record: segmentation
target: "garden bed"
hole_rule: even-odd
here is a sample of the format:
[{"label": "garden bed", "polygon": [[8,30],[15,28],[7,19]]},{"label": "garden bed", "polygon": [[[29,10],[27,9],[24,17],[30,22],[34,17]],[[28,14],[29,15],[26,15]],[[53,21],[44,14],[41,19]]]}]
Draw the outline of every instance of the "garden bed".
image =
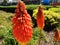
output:
[{"label": "garden bed", "polygon": [[[3,42],[2,45],[18,45],[17,41],[14,38],[12,34],[12,23],[11,23],[11,20],[14,14],[16,6],[0,6],[0,10],[4,10],[4,11],[0,11],[0,36],[3,39]],[[46,12],[45,12],[45,29],[50,31],[45,31],[43,32],[43,35],[45,35],[45,37],[44,38],[43,37],[40,43],[41,45],[53,45],[56,44],[56,45],[60,45],[60,42],[57,42],[57,43],[54,42],[54,34],[55,33],[54,30],[56,27],[54,27],[54,26],[57,26],[56,24],[57,24],[57,22],[60,23],[60,15],[59,14],[60,14],[59,10],[60,11],[59,9],[60,9],[60,7],[44,6],[44,8]],[[33,11],[34,9],[38,8],[39,5],[38,5],[35,7],[35,5],[33,6],[30,5],[29,6],[27,5],[27,10],[29,14],[32,16],[32,20],[34,21],[32,23],[33,23],[33,25],[35,25],[35,27],[33,27],[33,36],[30,42],[28,43],[28,45],[37,45],[37,42],[36,41],[38,39],[38,35],[39,35],[39,29],[37,28],[37,25],[34,24],[36,23],[36,18],[35,17],[36,17],[36,14],[33,16]],[[54,29],[51,30],[51,28],[53,25]],[[11,11],[12,13],[10,13]],[[47,28],[48,26],[49,28]],[[53,10],[53,9],[55,9]],[[35,12],[36,13],[36,12]],[[59,24],[60,25],[60,24]],[[50,27],[49,26],[50,26]],[[60,27],[60,26],[59,26]],[[35,42],[36,42],[36,43]]]}]

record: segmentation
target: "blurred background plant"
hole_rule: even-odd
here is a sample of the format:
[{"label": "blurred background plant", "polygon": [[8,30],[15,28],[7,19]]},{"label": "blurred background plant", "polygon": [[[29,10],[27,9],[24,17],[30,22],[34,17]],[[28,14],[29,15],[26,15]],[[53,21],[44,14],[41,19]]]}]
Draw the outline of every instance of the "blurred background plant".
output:
[{"label": "blurred background plant", "polygon": [[6,6],[7,6],[7,0],[3,0],[3,5]]}]

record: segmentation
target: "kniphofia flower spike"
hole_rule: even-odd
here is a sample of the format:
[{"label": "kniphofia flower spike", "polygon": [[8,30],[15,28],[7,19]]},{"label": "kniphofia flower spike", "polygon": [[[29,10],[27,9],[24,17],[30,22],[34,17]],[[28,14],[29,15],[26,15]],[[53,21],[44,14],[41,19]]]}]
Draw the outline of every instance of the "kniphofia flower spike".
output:
[{"label": "kniphofia flower spike", "polygon": [[44,26],[44,14],[42,5],[40,5],[38,11],[37,16],[36,14],[37,25],[39,29],[43,30]]},{"label": "kniphofia flower spike", "polygon": [[26,7],[24,3],[25,2],[19,1],[16,8],[15,13],[15,14],[12,19],[13,29],[13,34],[15,38],[18,42],[18,43],[25,44],[29,42],[31,40],[32,36],[32,21],[30,16],[27,12]]}]

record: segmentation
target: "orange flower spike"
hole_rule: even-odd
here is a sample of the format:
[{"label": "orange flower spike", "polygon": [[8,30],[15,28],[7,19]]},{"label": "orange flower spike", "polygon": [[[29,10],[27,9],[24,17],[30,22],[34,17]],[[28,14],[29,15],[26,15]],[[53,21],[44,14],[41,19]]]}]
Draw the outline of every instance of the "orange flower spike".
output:
[{"label": "orange flower spike", "polygon": [[54,41],[56,41],[60,40],[60,31],[56,30],[55,32]]},{"label": "orange flower spike", "polygon": [[15,15],[14,15],[12,20],[13,26],[13,34],[15,38],[19,43],[24,44],[28,43],[32,37],[32,21],[30,16],[27,12],[25,4],[21,1],[19,2],[18,3],[15,11]]},{"label": "orange flower spike", "polygon": [[36,18],[37,22],[38,29],[39,28],[42,30],[44,27],[44,16],[43,9],[42,5],[40,5],[38,11]]}]

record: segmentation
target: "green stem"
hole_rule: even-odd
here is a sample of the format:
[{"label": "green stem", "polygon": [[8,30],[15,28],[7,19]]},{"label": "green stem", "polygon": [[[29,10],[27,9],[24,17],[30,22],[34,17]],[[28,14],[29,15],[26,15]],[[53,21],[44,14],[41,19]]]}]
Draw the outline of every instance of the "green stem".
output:
[{"label": "green stem", "polygon": [[41,32],[40,30],[38,41],[38,45],[40,45],[41,37]]}]

